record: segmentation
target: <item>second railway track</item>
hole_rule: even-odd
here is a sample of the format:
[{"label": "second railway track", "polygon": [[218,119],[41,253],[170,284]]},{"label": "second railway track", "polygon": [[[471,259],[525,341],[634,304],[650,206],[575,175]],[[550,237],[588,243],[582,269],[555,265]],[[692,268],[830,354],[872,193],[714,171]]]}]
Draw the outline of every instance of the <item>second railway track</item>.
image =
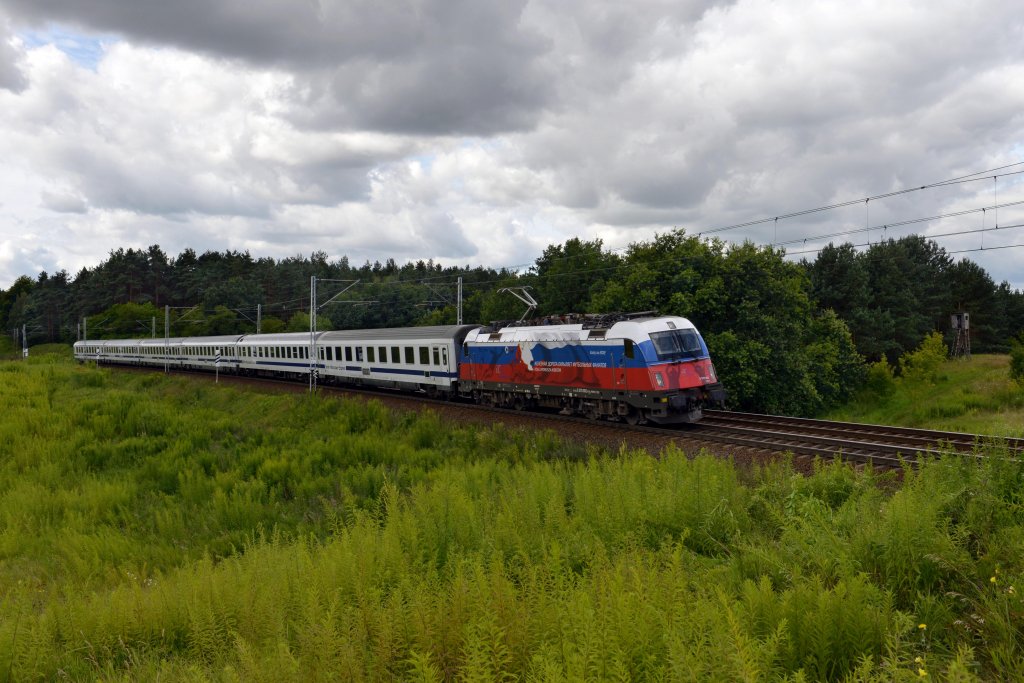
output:
[{"label": "second railway track", "polygon": [[1016,457],[1024,455],[1024,440],[963,433],[855,423],[722,411],[706,411],[704,419],[694,427],[696,432],[702,439],[742,445],[761,445],[803,454],[847,459],[884,465],[894,465],[926,455],[942,455],[973,456],[979,446],[993,444],[1005,447],[1009,455]]}]

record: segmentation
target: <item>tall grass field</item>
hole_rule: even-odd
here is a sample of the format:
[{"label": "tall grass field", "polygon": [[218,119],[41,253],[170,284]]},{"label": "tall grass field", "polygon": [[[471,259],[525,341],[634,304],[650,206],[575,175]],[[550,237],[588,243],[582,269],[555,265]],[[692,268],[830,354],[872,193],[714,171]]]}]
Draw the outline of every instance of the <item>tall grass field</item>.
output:
[{"label": "tall grass field", "polygon": [[830,412],[827,419],[883,424],[896,424],[913,427],[1002,436],[1024,437],[1024,386],[1010,379],[1010,357],[1006,355],[976,355],[969,359],[944,361],[923,372],[907,372],[901,377],[887,377],[873,369],[869,387],[847,406]]},{"label": "tall grass field", "polygon": [[0,680],[209,681],[949,681],[1015,680],[1024,669],[1024,466],[990,447],[987,459],[931,461],[887,476],[824,463],[809,477],[785,463],[744,470],[709,453],[690,460],[677,451],[608,453],[540,433],[442,423],[434,413],[395,413],[377,403],[263,393],[188,379],[83,367],[55,354],[0,365]]}]

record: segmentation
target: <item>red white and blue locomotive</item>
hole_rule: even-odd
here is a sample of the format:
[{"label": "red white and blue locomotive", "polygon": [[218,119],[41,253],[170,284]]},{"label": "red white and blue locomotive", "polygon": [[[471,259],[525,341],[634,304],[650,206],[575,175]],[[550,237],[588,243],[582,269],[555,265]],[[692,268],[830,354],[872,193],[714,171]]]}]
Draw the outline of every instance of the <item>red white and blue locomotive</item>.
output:
[{"label": "red white and blue locomotive", "polygon": [[76,359],[113,363],[214,370],[228,373],[304,377],[315,371],[320,381],[378,386],[467,398],[479,403],[514,408],[548,408],[594,418],[620,419],[630,422],[677,423],[699,421],[704,407],[723,404],[725,396],[706,346],[695,326],[683,317],[635,314],[545,319],[542,324],[517,323],[487,327],[468,325],[235,336],[84,341],[75,344]]}]

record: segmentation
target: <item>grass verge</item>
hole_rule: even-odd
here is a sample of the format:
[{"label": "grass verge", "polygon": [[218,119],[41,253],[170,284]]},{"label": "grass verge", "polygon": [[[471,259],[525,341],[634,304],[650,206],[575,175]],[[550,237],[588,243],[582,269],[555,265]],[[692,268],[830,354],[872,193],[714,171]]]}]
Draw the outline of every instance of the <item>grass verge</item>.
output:
[{"label": "grass verge", "polygon": [[746,472],[714,457],[587,450],[552,435],[442,424],[434,414],[390,413],[380,405],[243,391],[185,380],[80,367],[56,360],[0,364],[0,525],[0,669],[9,679],[200,680],[858,680],[985,680],[1021,671],[1024,562],[1024,466],[993,451],[985,462],[926,462],[896,482],[840,465],[823,465],[810,477],[799,476],[786,463]]}]

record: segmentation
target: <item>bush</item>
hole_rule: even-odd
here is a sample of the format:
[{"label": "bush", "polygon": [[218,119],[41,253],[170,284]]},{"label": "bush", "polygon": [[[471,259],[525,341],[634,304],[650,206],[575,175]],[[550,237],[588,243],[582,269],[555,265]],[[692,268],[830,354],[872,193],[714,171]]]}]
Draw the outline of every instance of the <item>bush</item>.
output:
[{"label": "bush", "polygon": [[895,380],[893,370],[884,357],[882,359],[870,365],[867,374],[866,389],[880,397],[885,397],[891,395],[895,388]]},{"label": "bush", "polygon": [[931,332],[916,350],[904,354],[899,360],[901,375],[908,380],[919,380],[934,381],[940,369],[946,360],[947,356],[947,350],[941,332]]},{"label": "bush", "polygon": [[1010,375],[1011,379],[1024,386],[1024,334],[1018,339],[1011,339],[1011,349],[1010,354],[1011,358],[1010,367]]}]

